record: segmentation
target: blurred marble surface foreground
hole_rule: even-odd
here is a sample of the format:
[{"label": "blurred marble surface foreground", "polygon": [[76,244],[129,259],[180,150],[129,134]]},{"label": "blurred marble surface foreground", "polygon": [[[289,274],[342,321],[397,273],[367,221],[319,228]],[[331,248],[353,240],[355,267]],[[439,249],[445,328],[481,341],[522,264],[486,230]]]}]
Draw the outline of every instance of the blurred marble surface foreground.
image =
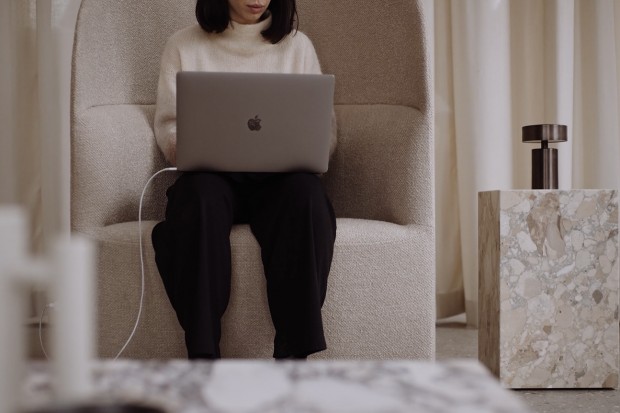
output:
[{"label": "blurred marble surface foreground", "polygon": [[[104,402],[138,402],[161,408],[170,413],[209,412],[229,413],[252,412],[305,412],[312,413],[335,412],[345,413],[384,412],[417,412],[421,413],[442,412],[515,413],[530,412],[517,396],[502,388],[483,366],[475,360],[461,360],[436,362],[414,361],[322,361],[223,360],[212,362],[193,362],[185,360],[159,361],[134,361],[121,360],[97,362],[93,367],[96,398]],[[50,401],[50,372],[48,363],[32,363],[29,368],[23,395],[33,409]]]}]

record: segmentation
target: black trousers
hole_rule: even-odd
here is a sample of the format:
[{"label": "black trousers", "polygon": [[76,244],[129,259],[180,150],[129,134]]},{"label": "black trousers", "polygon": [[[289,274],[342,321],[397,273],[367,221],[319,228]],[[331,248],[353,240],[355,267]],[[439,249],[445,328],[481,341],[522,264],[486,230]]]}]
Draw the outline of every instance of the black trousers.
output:
[{"label": "black trousers", "polygon": [[220,358],[221,319],[229,301],[231,278],[231,251],[229,238],[232,225],[238,223],[248,223],[259,244],[266,278],[269,307],[276,334],[274,341],[274,358],[301,357],[326,349],[321,314],[321,310],[325,297],[336,232],[336,222],[333,208],[317,175],[303,173],[269,174],[217,173],[197,172],[183,174],[167,191],[168,202],[164,221],[157,224],[152,233],[157,265],[168,296],[184,331],[189,358]]}]

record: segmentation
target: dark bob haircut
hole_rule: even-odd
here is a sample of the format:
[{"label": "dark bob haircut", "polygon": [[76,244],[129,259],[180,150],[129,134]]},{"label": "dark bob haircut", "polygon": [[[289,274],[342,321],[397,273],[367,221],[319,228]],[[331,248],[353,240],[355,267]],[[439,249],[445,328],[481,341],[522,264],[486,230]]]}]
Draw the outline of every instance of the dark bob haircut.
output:
[{"label": "dark bob haircut", "polygon": [[[268,9],[272,16],[272,22],[269,28],[262,32],[262,36],[267,40],[273,44],[280,42],[283,38],[290,34],[293,30],[297,30],[297,21],[296,0],[271,0]],[[228,0],[197,0],[196,7],[196,17],[198,22],[202,29],[209,33],[221,33],[230,25],[230,18]]]}]

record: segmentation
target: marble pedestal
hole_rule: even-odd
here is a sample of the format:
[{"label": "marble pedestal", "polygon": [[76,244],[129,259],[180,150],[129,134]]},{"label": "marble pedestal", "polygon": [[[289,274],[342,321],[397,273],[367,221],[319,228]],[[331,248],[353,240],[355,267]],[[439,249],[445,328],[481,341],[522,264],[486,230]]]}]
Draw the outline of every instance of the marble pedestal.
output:
[{"label": "marble pedestal", "polygon": [[618,300],[619,284],[618,241],[618,192],[614,190],[516,190],[479,192],[479,358],[500,380],[505,387],[516,388],[618,388],[619,350]]}]

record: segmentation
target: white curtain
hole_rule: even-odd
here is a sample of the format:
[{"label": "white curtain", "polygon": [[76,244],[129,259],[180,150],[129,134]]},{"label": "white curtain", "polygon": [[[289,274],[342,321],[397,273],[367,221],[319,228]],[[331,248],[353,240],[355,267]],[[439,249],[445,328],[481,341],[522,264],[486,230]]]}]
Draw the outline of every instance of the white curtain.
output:
[{"label": "white curtain", "polygon": [[434,5],[434,40],[435,62],[437,251],[438,318],[446,317],[466,311],[468,324],[477,325],[478,293],[477,258],[477,192],[489,190],[531,188],[531,151],[535,146],[521,143],[521,127],[529,124],[556,123],[568,125],[569,142],[555,145],[559,151],[559,184],[561,189],[578,188],[618,188],[620,156],[620,0],[435,0]]},{"label": "white curtain", "polygon": [[[48,242],[60,234],[69,232],[69,116],[70,70],[73,30],[80,0],[0,0],[0,204],[18,204],[27,210],[30,220],[32,253],[45,253]],[[40,294],[34,294],[30,313],[35,318],[40,313],[43,300]]]},{"label": "white curtain", "polygon": [[40,186],[36,184],[40,174],[39,160],[40,156],[37,133],[37,95],[36,38],[34,2],[7,0],[0,2],[0,130],[1,136],[0,145],[0,203],[19,203],[31,209],[31,215],[35,222],[35,227],[40,222],[35,211],[40,201]]},{"label": "white curtain", "polygon": [[32,247],[34,251],[43,251],[48,241],[58,233],[69,230],[69,121],[70,67],[73,31],[80,0],[0,0],[0,203],[17,203],[28,209],[31,222]]}]

